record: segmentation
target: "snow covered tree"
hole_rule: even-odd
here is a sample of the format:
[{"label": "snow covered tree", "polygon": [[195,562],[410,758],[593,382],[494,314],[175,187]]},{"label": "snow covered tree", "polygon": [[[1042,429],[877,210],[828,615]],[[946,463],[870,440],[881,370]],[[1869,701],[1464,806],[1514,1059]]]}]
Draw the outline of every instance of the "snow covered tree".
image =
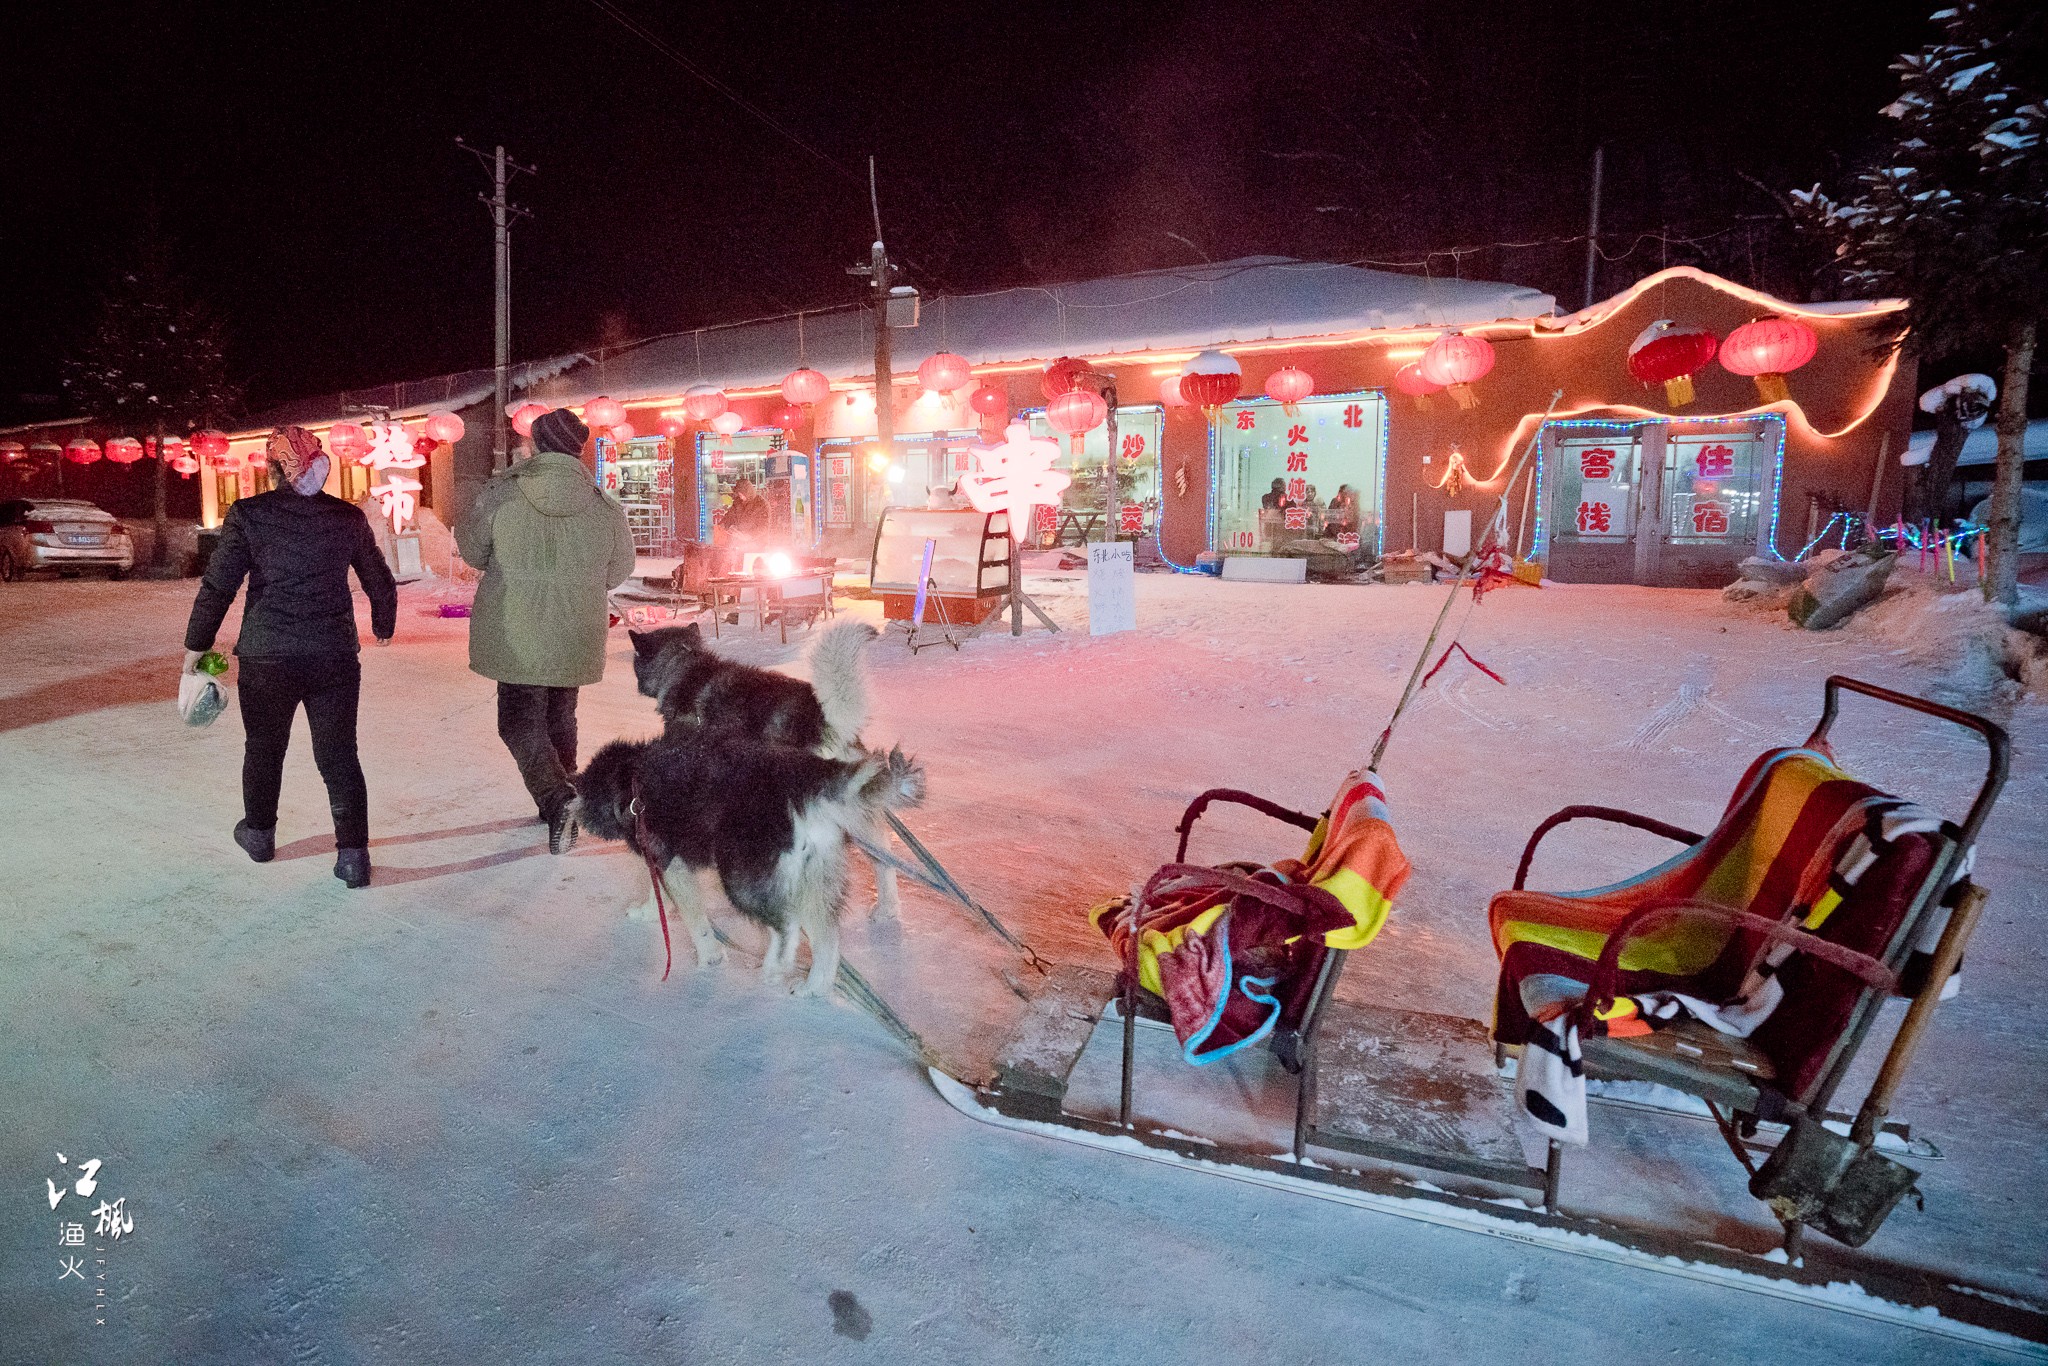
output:
[{"label": "snow covered tree", "polygon": [[[2020,500],[2028,388],[2040,320],[2048,313],[2048,165],[2042,143],[2048,116],[2041,74],[2048,63],[2048,22],[2036,0],[1973,0],[1933,14],[1941,39],[1894,62],[1903,91],[1882,113],[1898,123],[1897,140],[1840,201],[1815,188],[1792,196],[1795,219],[1831,241],[1846,283],[1870,291],[1902,295],[1910,301],[1890,342],[1932,357],[1996,344],[2004,353],[1996,474],[1989,518],[1986,597],[2007,603],[2016,601]],[[1937,507],[1946,490],[1928,490]]]},{"label": "snow covered tree", "polygon": [[168,462],[161,457],[166,434],[183,435],[195,426],[224,421],[240,404],[240,388],[229,380],[219,324],[192,295],[173,267],[171,250],[152,218],[146,218],[128,263],[115,271],[102,293],[92,330],[65,364],[64,388],[79,411],[112,425],[154,435],[159,456],[155,468],[152,567],[162,573],[169,565],[167,515]]}]

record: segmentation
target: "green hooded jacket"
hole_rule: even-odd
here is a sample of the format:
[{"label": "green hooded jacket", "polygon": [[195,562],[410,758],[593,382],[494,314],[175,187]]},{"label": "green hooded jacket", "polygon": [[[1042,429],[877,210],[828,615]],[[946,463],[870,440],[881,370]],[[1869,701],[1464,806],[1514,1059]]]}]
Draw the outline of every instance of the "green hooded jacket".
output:
[{"label": "green hooded jacket", "polygon": [[574,455],[543,451],[492,478],[454,530],[462,558],[482,573],[470,618],[470,669],[503,683],[567,687],[595,684],[603,677],[608,629],[608,590],[624,581],[635,567],[635,548],[621,504],[595,487],[591,472]]}]

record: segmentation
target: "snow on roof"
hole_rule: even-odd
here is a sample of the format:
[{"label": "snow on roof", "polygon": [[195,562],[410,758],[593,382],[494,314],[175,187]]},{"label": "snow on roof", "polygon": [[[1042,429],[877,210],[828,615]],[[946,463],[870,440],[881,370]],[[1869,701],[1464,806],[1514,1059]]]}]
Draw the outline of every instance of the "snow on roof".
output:
[{"label": "snow on roof", "polygon": [[1792,303],[1693,267],[1683,265],[1664,269],[1646,277],[1616,295],[1573,313],[1538,319],[1536,325],[1541,330],[1576,331],[1596,325],[1657,285],[1676,279],[1690,280],[1729,295],[1746,299],[1775,314],[1792,317],[1807,316],[1851,317],[1905,308],[1905,300],[1893,299]]},{"label": "snow on roof", "polygon": [[[1988,423],[1968,433],[1957,466],[1994,464],[1996,459],[1997,437],[1994,425]],[[2035,419],[2028,423],[2024,434],[2023,459],[2030,460],[2048,458],[2048,419]],[[1923,461],[1937,437],[1933,429],[1912,432],[1907,445],[1908,456],[1918,455]]]},{"label": "snow on roof", "polygon": [[[976,365],[1052,360],[1064,354],[1094,358],[1162,350],[1189,350],[1268,340],[1306,338],[1369,330],[1464,326],[1547,317],[1555,308],[1553,297],[1528,287],[1481,281],[1432,278],[1279,257],[1251,257],[1216,264],[1149,271],[1057,286],[1032,286],[925,300],[919,328],[895,332],[895,369],[908,372],[925,356],[943,349],[959,353]],[[601,394],[628,401],[667,396],[702,381],[737,389],[773,386],[799,364],[799,321],[786,318],[676,334],[598,360],[543,387],[550,400],[571,403]],[[839,380],[873,371],[873,341],[867,312],[850,308],[803,317],[801,362]]]},{"label": "snow on roof", "polygon": [[[229,435],[237,437],[266,432],[285,425],[314,425],[363,417],[366,409],[388,409],[394,418],[409,419],[439,410],[459,410],[494,397],[495,370],[484,368],[417,381],[407,381],[286,402],[243,419]],[[555,377],[589,358],[581,353],[569,353],[510,366],[510,387],[516,395]]]}]

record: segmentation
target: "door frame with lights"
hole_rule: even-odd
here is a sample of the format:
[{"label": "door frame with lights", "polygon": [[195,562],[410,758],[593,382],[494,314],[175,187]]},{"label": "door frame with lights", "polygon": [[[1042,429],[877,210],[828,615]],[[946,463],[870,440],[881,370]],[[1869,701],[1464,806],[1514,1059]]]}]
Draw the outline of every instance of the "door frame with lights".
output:
[{"label": "door frame with lights", "polygon": [[1560,582],[1618,583],[1676,587],[1720,587],[1733,579],[1743,558],[1769,554],[1776,535],[1786,423],[1780,414],[1730,418],[1609,420],[1565,419],[1546,423],[1540,435],[1537,473],[1539,522],[1534,539],[1536,556],[1545,560],[1546,576]]}]

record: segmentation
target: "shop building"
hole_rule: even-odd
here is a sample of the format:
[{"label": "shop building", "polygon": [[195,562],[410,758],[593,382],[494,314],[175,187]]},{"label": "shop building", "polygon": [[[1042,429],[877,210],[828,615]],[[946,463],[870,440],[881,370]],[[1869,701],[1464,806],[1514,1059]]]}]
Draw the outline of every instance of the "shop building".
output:
[{"label": "shop building", "polygon": [[[1180,569],[1219,555],[1287,554],[1348,530],[1362,559],[1400,548],[1462,552],[1521,444],[1537,439],[1537,478],[1510,500],[1507,532],[1521,554],[1559,580],[1718,586],[1747,554],[1795,554],[1838,511],[1895,515],[1915,377],[1874,345],[1897,301],[1792,304],[1685,266],[1660,272],[1592,308],[1561,315],[1548,295],[1522,287],[1262,257],[1068,284],[924,300],[917,327],[893,329],[891,448],[879,449],[871,314],[859,308],[676,334],[611,353],[557,357],[515,375],[518,400],[578,407],[603,395],[623,404],[633,436],[593,442],[594,476],[622,499],[644,554],[668,556],[709,540],[739,478],[763,488],[792,547],[861,556],[883,506],[920,505],[968,471],[990,421],[1017,420],[1061,440],[1072,484],[1050,532],[1070,542],[1116,530]],[[1783,399],[1714,361],[1692,374],[1693,398],[1682,405],[1629,372],[1630,346],[1660,319],[1722,337],[1761,318],[1789,318],[1812,334],[1813,355],[1786,379]],[[490,472],[489,372],[473,372],[382,405],[396,417],[449,408],[466,419],[464,439],[433,454],[421,502],[448,517]],[[1396,386],[1396,374],[1449,332],[1488,342],[1495,362],[1461,403],[1445,392],[1418,398]],[[1110,419],[1071,439],[1049,428],[1043,371],[1063,356],[1079,359],[1117,400]],[[1205,351],[1224,351],[1242,367],[1241,397],[1208,413],[1161,392]],[[966,358],[970,377],[949,393],[926,392],[915,374],[921,360],[941,352]],[[1289,404],[1263,396],[1269,376],[1286,367],[1307,375],[1313,391]],[[691,390],[720,390],[729,414],[714,423],[692,414]],[[823,378],[812,402],[791,405],[782,385],[798,369]],[[290,410],[316,431],[346,415],[332,399]],[[1001,394],[1000,415],[969,406],[977,389]],[[278,414],[236,436],[254,442]],[[1330,513],[1340,488],[1351,511]]]}]

